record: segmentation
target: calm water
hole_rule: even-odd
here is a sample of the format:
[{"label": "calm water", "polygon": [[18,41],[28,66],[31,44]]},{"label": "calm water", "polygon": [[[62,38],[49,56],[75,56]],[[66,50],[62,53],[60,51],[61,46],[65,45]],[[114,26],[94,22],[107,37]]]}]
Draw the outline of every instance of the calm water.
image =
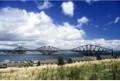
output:
[{"label": "calm water", "polygon": [[[5,60],[15,61],[26,60],[34,60],[47,59],[56,59],[60,56],[63,55],[65,59],[66,59],[74,57],[79,57],[84,56],[84,54],[76,52],[63,52],[61,53],[57,52],[55,53],[54,53],[50,55],[44,55],[40,53],[36,53],[22,54],[0,54],[0,62],[3,62]],[[110,54],[112,53],[103,53],[103,55]],[[98,53],[98,55],[99,55],[99,54]]]},{"label": "calm water", "polygon": [[49,55],[43,55],[39,53],[37,54],[31,53],[33,54],[0,54],[0,60],[1,62],[5,60],[16,61],[28,59],[33,60],[47,59],[56,59],[60,56],[63,55],[65,59],[67,59],[73,57],[79,57],[83,56],[83,54],[75,52],[73,53],[74,52],[70,53],[64,53],[58,54],[60,53],[56,53]]}]

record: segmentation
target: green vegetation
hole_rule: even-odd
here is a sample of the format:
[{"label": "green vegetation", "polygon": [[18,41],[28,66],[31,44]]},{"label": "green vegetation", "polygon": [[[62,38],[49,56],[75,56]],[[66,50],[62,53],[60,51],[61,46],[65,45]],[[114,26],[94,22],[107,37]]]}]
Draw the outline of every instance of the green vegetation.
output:
[{"label": "green vegetation", "polygon": [[65,64],[64,60],[64,56],[59,56],[58,59],[58,65],[64,65]]},{"label": "green vegetation", "polygon": [[62,80],[60,79],[65,80],[120,80],[120,59],[115,59],[117,60],[107,60],[101,61],[87,62],[82,64],[80,63],[75,64],[77,65],[73,64],[69,64],[67,65],[68,64],[61,66],[57,66],[57,65],[53,67],[54,66],[50,66],[42,67],[43,66],[35,67],[30,67],[33,69],[28,68],[16,69],[18,70],[14,69],[6,70],[4,72],[4,68],[3,70],[0,70],[0,79],[5,79],[9,80],[10,79],[14,80],[17,79],[22,80],[26,79],[29,80],[27,79],[40,80],[38,79],[45,80]]}]

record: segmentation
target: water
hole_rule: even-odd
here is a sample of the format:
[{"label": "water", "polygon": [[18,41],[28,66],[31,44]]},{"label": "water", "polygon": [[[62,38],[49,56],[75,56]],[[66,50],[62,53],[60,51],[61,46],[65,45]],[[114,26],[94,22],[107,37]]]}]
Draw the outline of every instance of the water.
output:
[{"label": "water", "polygon": [[[22,54],[0,54],[0,62],[2,62],[6,60],[14,61],[27,60],[35,60],[48,59],[56,59],[60,56],[63,55],[65,59],[67,59],[75,57],[79,57],[84,56],[84,54],[77,52],[63,52],[61,53],[57,52],[55,53],[54,53],[50,55],[44,55],[40,53],[36,53]],[[111,53],[103,53],[103,55],[109,55],[110,54],[111,56]],[[99,55],[99,53],[96,54]]]},{"label": "water", "polygon": [[5,60],[15,61],[26,60],[26,59],[29,60],[34,60],[47,59],[56,59],[60,56],[63,55],[65,59],[67,59],[73,57],[79,57],[83,56],[83,54],[75,52],[66,52],[68,53],[64,53],[58,54],[60,53],[56,53],[49,55],[44,55],[39,53],[37,54],[31,53],[33,54],[0,54],[0,61],[3,62]]}]

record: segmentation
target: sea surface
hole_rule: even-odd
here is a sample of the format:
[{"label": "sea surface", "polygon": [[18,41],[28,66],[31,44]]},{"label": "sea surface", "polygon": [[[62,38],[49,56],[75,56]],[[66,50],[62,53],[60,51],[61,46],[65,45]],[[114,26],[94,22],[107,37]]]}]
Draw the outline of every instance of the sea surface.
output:
[{"label": "sea surface", "polygon": [[[64,60],[65,58],[66,60],[70,58],[76,57],[80,57],[85,56],[84,54],[77,52],[71,52],[67,51],[69,52],[58,52],[48,55],[43,55],[43,54],[39,52],[37,52],[33,53],[35,52],[31,53],[27,52],[26,54],[0,54],[0,62],[3,62],[7,60],[11,61],[15,61],[28,60],[36,60],[49,59],[58,59],[59,56],[64,56]],[[103,53],[103,55],[106,55],[107,53]],[[111,53],[108,53],[109,54],[111,55]]]},{"label": "sea surface", "polygon": [[14,61],[27,60],[34,60],[47,59],[56,59],[60,56],[64,56],[65,60],[66,59],[73,57],[78,57],[85,56],[83,54],[76,52],[70,52],[64,53],[66,52],[62,53],[54,53],[50,55],[44,55],[40,53],[34,53],[20,54],[0,54],[0,62],[2,62],[6,60]]}]

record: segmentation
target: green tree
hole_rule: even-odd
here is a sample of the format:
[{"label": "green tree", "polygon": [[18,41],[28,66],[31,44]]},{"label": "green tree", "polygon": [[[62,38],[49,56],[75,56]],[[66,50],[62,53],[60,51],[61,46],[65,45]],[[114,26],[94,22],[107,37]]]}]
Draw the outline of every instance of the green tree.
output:
[{"label": "green tree", "polygon": [[37,64],[37,66],[40,66],[40,61],[38,61]]},{"label": "green tree", "polygon": [[64,65],[65,64],[64,60],[64,56],[59,56],[58,59],[58,65]]}]

